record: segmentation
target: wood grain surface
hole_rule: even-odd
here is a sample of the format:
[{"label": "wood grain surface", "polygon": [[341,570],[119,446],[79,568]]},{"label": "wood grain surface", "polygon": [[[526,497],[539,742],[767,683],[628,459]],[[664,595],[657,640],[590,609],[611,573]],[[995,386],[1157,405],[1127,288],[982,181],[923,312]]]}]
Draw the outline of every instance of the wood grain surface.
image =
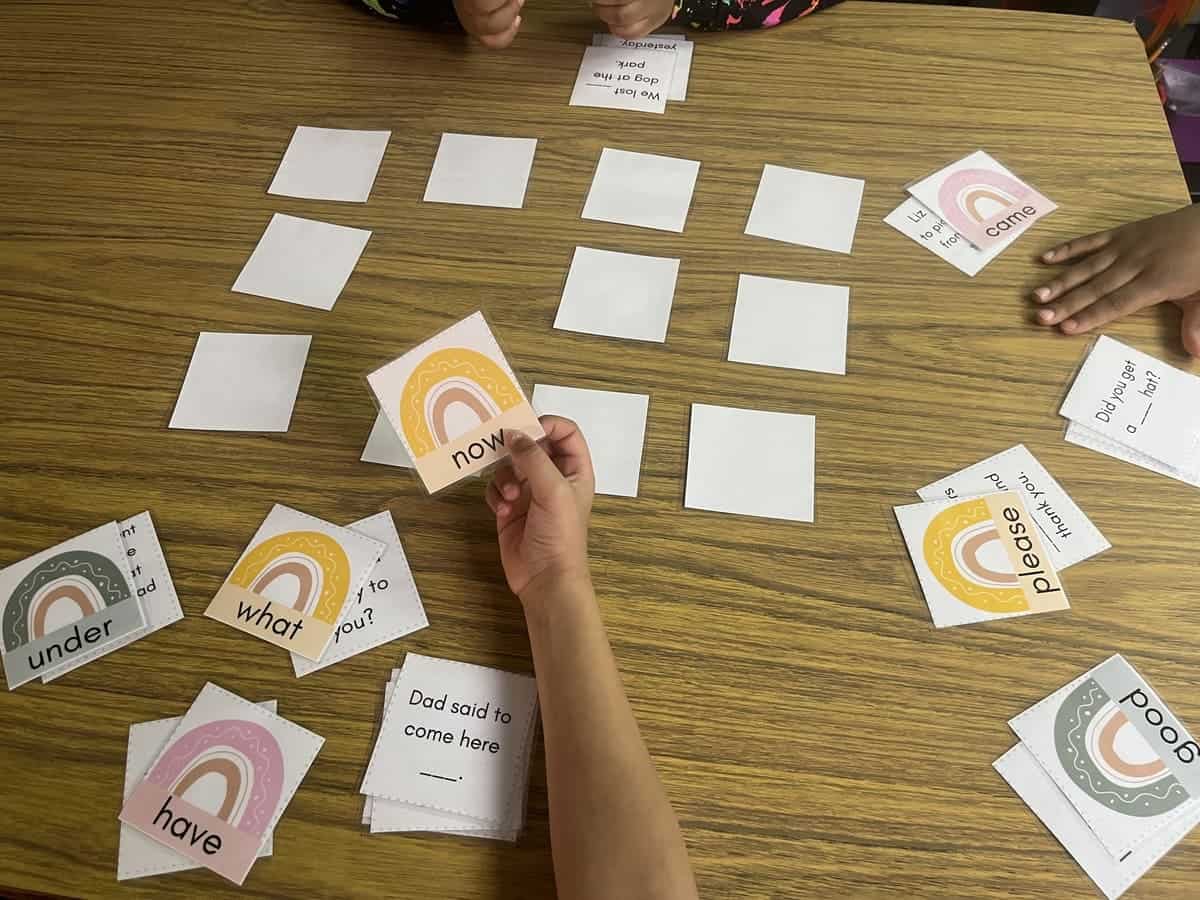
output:
[{"label": "wood grain surface", "polygon": [[[364,834],[358,787],[374,737],[387,672],[409,650],[528,672],[532,663],[518,605],[505,589],[480,483],[427,497],[409,473],[357,461],[375,414],[363,375],[468,312],[485,309],[524,381],[647,392],[651,401],[639,499],[598,498],[591,547],[604,614],[640,725],[679,813],[704,897],[1088,897],[1092,885],[990,766],[1015,740],[1005,721],[1115,651],[1126,654],[1192,728],[1200,727],[1196,490],[1064,442],[1056,405],[1088,345],[1030,325],[1034,254],[1055,240],[1178,206],[1187,196],[1139,42],[1128,25],[1056,16],[856,2],[764,34],[698,35],[688,100],[658,115],[567,107],[583,46],[597,27],[583,2],[531,1],[515,47],[491,54],[454,37],[409,31],[340,0],[112,0],[85,4],[23,0],[0,7],[0,564],[17,560],[102,522],[151,509],[188,618],[55,683],[0,696],[0,886],[82,896],[537,898],[553,896],[542,754],[535,753],[527,829],[517,846],[450,838]],[[183,713],[207,679],[254,700],[278,698],[281,713],[329,739],[277,828],[275,857],[257,863],[240,893],[205,871],[116,883],[118,814],[129,724]],[[1021,441],[1031,447],[1111,540],[1114,549],[1067,571],[1070,613],[935,632],[889,512],[925,483]],[[285,653],[200,615],[274,501],[341,523],[390,508],[406,545],[432,627],[297,681]],[[689,408],[693,401],[816,414],[816,523],[796,525],[682,509]],[[1061,205],[972,281],[881,223],[910,180],[983,146]],[[199,330],[311,333],[314,341],[288,434],[182,433],[165,428]],[[840,377],[725,362],[739,272],[851,285],[848,375]],[[625,342],[552,330],[559,292],[576,244],[683,259],[666,345]],[[232,293],[228,288],[274,211],[375,230],[338,306],[330,313]],[[861,177],[868,183],[852,256],[745,237],[743,227],[764,162]],[[580,209],[602,146],[695,158],[703,164],[686,230],[680,235],[580,220]],[[390,129],[394,132],[367,205],[282,199],[264,193],[294,125]],[[441,131],[538,137],[539,147],[524,210],[422,204],[423,187]],[[1133,897],[1195,897],[1200,842],[1193,835],[1131,891]],[[1175,309],[1158,308],[1108,329],[1115,336],[1182,366]]]}]

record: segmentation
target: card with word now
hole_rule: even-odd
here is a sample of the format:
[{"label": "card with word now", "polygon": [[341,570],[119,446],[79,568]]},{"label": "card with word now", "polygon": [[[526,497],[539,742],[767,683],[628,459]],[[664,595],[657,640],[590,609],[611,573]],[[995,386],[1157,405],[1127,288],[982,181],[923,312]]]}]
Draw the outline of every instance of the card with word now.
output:
[{"label": "card with word now", "polygon": [[961,500],[936,501],[897,507],[894,511],[936,628],[945,627],[1069,608],[1067,596],[1021,495],[1012,490]]},{"label": "card with word now", "polygon": [[187,859],[241,885],[325,741],[322,737],[211,683],[206,684],[140,782],[130,792],[118,819]]},{"label": "card with word now", "polygon": [[470,475],[474,475],[508,455],[503,430],[516,428],[536,440],[545,436],[536,415],[482,313],[476,312],[366,376],[379,406],[404,445],[426,489],[432,494]]},{"label": "card with word now", "polygon": [[[525,791],[531,738],[537,714],[537,692],[534,678],[484,667],[409,653],[397,679],[360,792],[375,799],[372,822],[386,813],[393,821],[410,813],[412,826],[388,830],[443,830],[429,827],[427,815],[446,822],[448,830],[479,830],[506,834],[519,824]],[[378,805],[383,800],[405,805],[400,809],[387,809]]]},{"label": "card with word now", "polygon": [[996,765],[1020,796],[1031,806],[1109,897],[1116,897],[1200,821],[1200,746],[1143,677],[1121,655],[1115,655],[1009,721],[1027,757]]},{"label": "card with word now", "polygon": [[354,602],[386,548],[382,542],[276,503],[204,614],[315,662],[320,660],[334,635],[345,606]]}]

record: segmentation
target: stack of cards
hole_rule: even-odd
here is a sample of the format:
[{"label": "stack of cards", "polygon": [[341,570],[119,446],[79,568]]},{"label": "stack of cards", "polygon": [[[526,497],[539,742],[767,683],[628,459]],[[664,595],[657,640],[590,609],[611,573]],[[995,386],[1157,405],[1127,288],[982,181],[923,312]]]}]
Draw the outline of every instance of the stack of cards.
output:
[{"label": "stack of cards", "polygon": [[0,571],[0,621],[4,633],[0,648],[8,690],[40,677],[45,683],[184,617],[149,512],[145,512],[121,522],[110,522],[17,563]]},{"label": "stack of cards", "polygon": [[1110,900],[1121,895],[1200,821],[1200,747],[1147,683],[1121,655],[1115,655],[1009,721],[1020,742],[993,764],[997,770]]},{"label": "stack of cards", "polygon": [[627,109],[664,113],[667,101],[685,101],[694,45],[683,35],[654,35],[632,41],[608,34],[595,34],[592,47],[586,47],[569,105]]},{"label": "stack of cards", "polygon": [[256,859],[270,854],[274,828],[322,746],[324,738],[208,682],[182,719],[166,719],[131,728],[126,778],[126,799],[119,816],[122,826],[118,871],[120,880],[203,866],[240,885]]},{"label": "stack of cards", "polygon": [[972,277],[1011,244],[1032,224],[1057,208],[1055,204],[1019,178],[984,151],[977,151],[908,186],[909,198],[885,218],[885,222]]},{"label": "stack of cards", "polygon": [[1107,336],[1101,336],[1092,347],[1061,407],[1059,413],[1070,421],[1065,439],[1200,488],[1200,377],[1184,372]]},{"label": "stack of cards", "polygon": [[389,682],[382,726],[360,791],[367,796],[362,819],[372,832],[433,832],[514,841],[523,829],[532,743],[537,717],[537,685],[532,677],[410,653]]}]

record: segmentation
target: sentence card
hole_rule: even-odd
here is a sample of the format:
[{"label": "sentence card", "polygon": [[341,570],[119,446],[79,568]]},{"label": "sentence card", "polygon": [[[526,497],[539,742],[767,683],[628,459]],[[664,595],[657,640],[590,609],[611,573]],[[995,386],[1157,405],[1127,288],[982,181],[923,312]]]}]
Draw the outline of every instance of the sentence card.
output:
[{"label": "sentence card", "polygon": [[884,222],[971,277],[975,275],[1014,241],[1018,235],[1013,235],[1000,241],[986,250],[981,250],[973,245],[939,216],[928,209],[913,197],[909,197],[886,217]]},{"label": "sentence card", "polygon": [[790,168],[769,164],[764,166],[745,230],[745,234],[847,254],[851,251],[866,182],[860,179]]},{"label": "sentence card", "polygon": [[298,198],[365,203],[368,199],[390,137],[391,131],[371,131],[301,126],[296,127],[267,193]]},{"label": "sentence card", "polygon": [[894,511],[934,623],[938,628],[1066,609],[1069,605],[1065,591],[1021,495],[1012,490],[967,499],[938,501],[895,507]]},{"label": "sentence card", "polygon": [[1076,422],[1069,422],[1064,437],[1067,442],[1086,447],[1114,458],[1128,462],[1158,474],[1162,474],[1195,487],[1200,487],[1200,474],[1189,476],[1158,461],[1099,434]]},{"label": "sentence card", "polygon": [[614,149],[605,147],[600,156],[582,213],[582,218],[676,232],[683,232],[700,167],[698,161]]},{"label": "sentence card", "polygon": [[318,662],[313,662],[294,652],[290,655],[296,675],[300,677],[428,626],[428,622],[413,577],[390,512],[385,511],[352,523],[347,528],[380,542],[387,548],[353,601],[345,605],[332,640]]},{"label": "sentence card", "polygon": [[507,822],[519,800],[528,734],[537,711],[536,681],[529,676],[409,653],[390,702],[360,791],[365,794],[477,819],[493,828]]},{"label": "sentence card", "polygon": [[413,468],[413,462],[402,442],[383,413],[378,412],[360,457],[361,461],[403,468]]},{"label": "sentence card", "polygon": [[958,499],[1000,491],[1014,490],[1023,495],[1033,523],[1037,528],[1054,568],[1061,570],[1110,548],[1110,544],[1059,484],[1023,444],[1019,444],[920,489],[916,492],[923,500]]},{"label": "sentence card", "polygon": [[667,101],[684,101],[686,97],[694,44],[685,38],[651,35],[641,39],[626,39],[607,33],[593,35],[593,45],[634,49],[641,49],[675,53],[676,59],[667,97]]},{"label": "sentence card", "polygon": [[429,202],[522,209],[537,145],[537,139],[450,133],[442,133],[423,199]]},{"label": "sentence card", "polygon": [[[130,826],[120,823],[117,875],[118,881],[199,868],[199,864],[163,844],[158,843]],[[127,800],[136,785],[143,780],[152,762],[159,756],[181,721],[181,716],[130,725],[123,797]],[[273,832],[268,832],[264,843],[257,854],[259,858],[270,856],[273,851]],[[276,701],[272,700],[257,704],[272,713],[276,711]]]},{"label": "sentence card", "polygon": [[345,606],[353,603],[386,548],[382,542],[276,503],[206,610],[205,615],[314,661],[318,661],[332,639]]},{"label": "sentence card", "polygon": [[728,355],[730,361],[842,375],[846,373],[846,354],[849,296],[849,287],[740,274],[739,278]]},{"label": "sentence card", "polygon": [[1112,857],[1025,745],[1018,743],[993,763],[994,768],[1050,831],[1109,900],[1116,900],[1200,822],[1200,807],[1176,820],[1119,860]]},{"label": "sentence card", "polygon": [[1010,721],[1010,726],[1095,835],[1108,854],[1117,861],[1149,839],[1162,837],[1159,831],[1200,810],[1200,747],[1157,694],[1122,656],[1116,654]]},{"label": "sentence card", "polygon": [[908,192],[927,208],[935,213],[980,250],[987,250],[1004,241],[1014,239],[1040,218],[1057,209],[1057,205],[1023,181],[981,149],[909,186]]},{"label": "sentence card", "polygon": [[1133,450],[1144,454],[1189,477],[1200,474],[1200,378],[1164,363],[1123,343],[1102,335],[1096,341],[1078,373],[1060,409],[1061,415]]},{"label": "sentence card", "polygon": [[80,666],[146,636],[183,618],[183,613],[150,513],[147,511],[117,524],[138,603],[141,608],[146,627],[129,632],[123,637],[77,656],[61,668],[42,677],[43,682],[47,683]]},{"label": "sentence card", "polygon": [[3,638],[0,650],[9,691],[36,678],[53,675],[78,658],[145,628],[145,620],[137,597],[117,522],[110,522],[0,570],[0,626]]},{"label": "sentence card", "polygon": [[480,471],[508,455],[503,429],[518,429],[537,441],[545,435],[530,404],[481,312],[476,312],[366,376],[378,403],[407,450],[427,490],[432,493]]},{"label": "sentence card", "polygon": [[679,259],[617,252],[578,246],[575,250],[565,283],[554,323],[555,328],[583,333],[662,343],[666,339],[679,268]]},{"label": "sentence card", "polygon": [[633,46],[590,46],[585,49],[569,105],[626,109],[663,113],[671,87],[677,54]]},{"label": "sentence card", "polygon": [[159,843],[240,885],[322,746],[324,738],[211,683],[206,683],[163,749],[125,801],[118,819]]}]

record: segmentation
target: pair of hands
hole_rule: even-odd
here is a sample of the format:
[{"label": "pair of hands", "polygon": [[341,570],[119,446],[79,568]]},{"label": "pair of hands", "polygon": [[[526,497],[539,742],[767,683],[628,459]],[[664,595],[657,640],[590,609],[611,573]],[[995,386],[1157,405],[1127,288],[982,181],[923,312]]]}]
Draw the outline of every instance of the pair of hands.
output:
[{"label": "pair of hands", "polygon": [[[507,47],[513,42],[520,28],[522,19],[520,13],[526,0],[454,0],[454,5],[459,19],[464,29],[486,47],[496,49]],[[619,37],[632,39],[643,37],[668,20],[672,16],[674,0],[592,0],[591,5],[597,17],[608,25],[611,33]]]}]

